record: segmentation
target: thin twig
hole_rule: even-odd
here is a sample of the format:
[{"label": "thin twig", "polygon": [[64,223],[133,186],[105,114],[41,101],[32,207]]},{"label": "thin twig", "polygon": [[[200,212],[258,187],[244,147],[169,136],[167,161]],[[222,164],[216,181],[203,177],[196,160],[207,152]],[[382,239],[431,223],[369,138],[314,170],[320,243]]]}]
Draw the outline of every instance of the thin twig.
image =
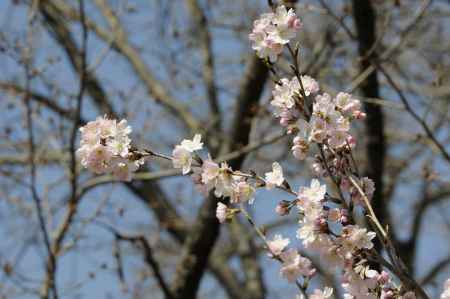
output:
[{"label": "thin twig", "polygon": [[[39,226],[44,238],[44,242],[48,256],[47,259],[47,279],[49,286],[53,293],[54,299],[58,299],[58,295],[55,278],[56,260],[52,252],[50,239],[43,213],[42,204],[36,188],[36,174],[37,170],[35,162],[35,155],[36,149],[34,140],[33,123],[30,89],[30,85],[32,76],[30,71],[31,65],[31,24],[30,24],[28,37],[29,43],[24,53],[25,59],[24,58],[25,74],[26,78],[24,100],[26,107],[26,116],[28,136],[29,150],[30,175],[31,179],[30,188],[35,206],[37,211]],[[48,298],[48,292],[41,292],[41,298]]]}]

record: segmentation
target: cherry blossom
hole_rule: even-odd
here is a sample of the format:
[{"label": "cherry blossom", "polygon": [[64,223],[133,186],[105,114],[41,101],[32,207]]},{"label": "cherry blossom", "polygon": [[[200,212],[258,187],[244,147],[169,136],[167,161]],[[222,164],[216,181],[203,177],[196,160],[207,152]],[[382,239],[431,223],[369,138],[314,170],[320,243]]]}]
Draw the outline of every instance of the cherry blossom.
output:
[{"label": "cherry blossom", "polygon": [[280,164],[276,162],[275,161],[272,165],[272,172],[269,172],[265,174],[266,186],[269,190],[275,187],[276,186],[281,186],[283,183],[285,179],[284,180],[283,172],[282,168]]},{"label": "cherry blossom", "polygon": [[172,154],[173,158],[172,160],[174,168],[181,169],[183,174],[188,174],[191,170],[191,165],[193,160],[192,153],[183,147],[179,145],[177,145],[173,151]]},{"label": "cherry blossom", "polygon": [[200,150],[203,148],[203,144],[201,141],[201,135],[199,134],[195,134],[193,140],[188,140],[186,139],[181,142],[181,147],[182,147],[190,152],[194,152],[195,151]]},{"label": "cherry blossom", "polygon": [[[348,93],[340,92],[334,97],[327,93],[320,93],[319,83],[310,76],[301,75],[297,69],[294,77],[277,79],[270,104],[275,109],[274,114],[291,137],[293,155],[296,159],[305,160],[319,179],[312,179],[309,186],[301,186],[297,193],[291,190],[284,176],[282,166],[277,162],[273,162],[272,171],[265,173],[264,180],[252,170],[248,173],[233,170],[226,162],[217,163],[209,156],[203,160],[196,152],[203,149],[202,136],[196,133],[192,140],[186,139],[174,147],[171,157],[162,155],[158,156],[172,161],[174,168],[181,169],[184,175],[190,174],[197,188],[205,194],[212,191],[217,198],[223,197],[228,206],[221,202],[217,202],[216,217],[221,224],[239,212],[246,214],[244,205],[253,203],[256,190],[265,186],[268,190],[281,186],[292,198],[280,199],[274,211],[281,216],[287,215],[294,206],[298,208],[298,222],[297,235],[305,249],[315,252],[328,267],[334,268],[339,267],[343,275],[342,286],[346,293],[343,298],[350,299],[395,298],[410,299],[415,298],[414,292],[395,286],[389,272],[372,270],[367,261],[374,247],[373,241],[377,234],[356,224],[353,215],[352,204],[359,204],[367,208],[355,182],[360,186],[365,196],[371,199],[375,190],[374,182],[368,177],[356,177],[349,153],[356,144],[356,138],[351,135],[352,122],[364,118],[360,101]],[[131,147],[131,129],[126,120],[117,121],[101,117],[81,128],[81,143],[77,152],[81,159],[81,164],[95,173],[111,173],[120,180],[130,180],[132,176],[152,153],[148,151],[139,152]],[[302,25],[294,11],[279,5],[273,12],[264,14],[254,22],[252,32],[249,37],[258,56],[274,63],[282,52],[285,45],[293,39]],[[310,259],[301,256],[296,248],[287,248],[291,240],[276,233],[272,240],[267,240],[263,232],[248,218],[258,233],[267,244],[269,255],[281,263],[280,275],[292,283],[302,277],[307,281],[315,272]],[[329,299],[333,294],[333,289],[327,287],[309,292],[310,299]],[[326,177],[331,178],[338,190],[339,196],[327,194],[327,186],[318,180]],[[441,299],[450,299],[450,278],[445,284]],[[239,208],[232,207],[239,204]]]},{"label": "cherry blossom", "polygon": [[326,185],[321,185],[318,179],[313,179],[310,184],[310,187],[300,187],[298,194],[298,198],[300,202],[313,202],[317,203],[323,200],[325,196],[326,192]]},{"label": "cherry blossom", "polygon": [[220,173],[220,169],[219,165],[210,159],[206,159],[208,160],[203,161],[202,168],[201,179],[202,183],[207,184],[213,183],[214,186],[216,181]]},{"label": "cherry blossom", "polygon": [[253,30],[249,37],[252,42],[252,47],[260,58],[268,58],[271,62],[275,62],[283,50],[283,46],[289,42],[291,38],[295,37],[296,32],[301,28],[301,23],[292,9],[287,10],[285,6],[279,6],[274,13],[267,13],[262,15],[259,19],[254,21]]},{"label": "cherry blossom", "polygon": [[350,250],[357,249],[369,249],[373,248],[373,244],[371,240],[376,236],[375,232],[367,232],[368,229],[362,228],[356,225],[348,225],[343,228],[342,236],[340,239],[342,245]]},{"label": "cherry blossom", "polygon": [[125,119],[117,122],[117,120],[109,119],[105,117],[99,117],[94,121],[90,121],[84,126],[80,128],[81,136],[80,147],[77,151],[77,155],[81,158],[81,162],[82,166],[97,174],[108,173],[112,173],[117,179],[127,181],[131,180],[131,174],[136,171],[144,162],[143,158],[135,159],[130,151],[131,145],[131,139],[128,137],[132,130]]},{"label": "cherry blossom", "polygon": [[233,203],[240,203],[245,201],[249,201],[249,203],[253,203],[254,198],[253,196],[255,192],[255,188],[250,184],[246,181],[240,177],[234,177],[232,185],[233,186],[233,190],[230,196],[230,201]]},{"label": "cherry blossom", "polygon": [[193,160],[193,153],[198,150],[202,149],[203,145],[201,141],[201,135],[197,133],[191,141],[186,139],[181,142],[181,144],[176,146],[172,153],[173,158],[172,160],[174,168],[181,169],[183,174],[187,174],[191,171],[191,167]]},{"label": "cherry blossom", "polygon": [[267,242],[269,248],[268,248],[270,252],[270,255],[277,256],[279,256],[290,242],[291,241],[287,238],[283,238],[282,235],[278,234],[274,236],[273,240]]},{"label": "cherry blossom", "polygon": [[312,275],[315,273],[315,269],[312,268],[312,264],[310,260],[300,255],[296,249],[291,248],[281,253],[280,257],[283,263],[280,271],[281,276],[285,278],[292,283],[296,281],[299,276],[305,276],[307,277]]}]

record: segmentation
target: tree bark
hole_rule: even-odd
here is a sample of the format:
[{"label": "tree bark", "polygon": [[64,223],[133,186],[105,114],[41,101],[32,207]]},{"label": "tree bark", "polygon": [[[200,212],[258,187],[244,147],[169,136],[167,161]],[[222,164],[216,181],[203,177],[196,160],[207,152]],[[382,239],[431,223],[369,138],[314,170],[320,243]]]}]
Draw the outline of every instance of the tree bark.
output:
[{"label": "tree bark", "polygon": [[[376,189],[373,196],[373,207],[376,214],[382,223],[386,221],[387,216],[386,203],[383,197],[383,191],[384,187],[383,182],[384,167],[386,148],[384,133],[384,115],[381,106],[365,102],[364,106],[367,116],[365,122],[367,143],[366,144],[366,153],[367,161],[365,174],[374,181]],[[353,15],[356,28],[360,59],[360,68],[362,72],[371,65],[371,60],[376,58],[376,51],[372,49],[376,40],[376,14],[370,0],[353,0]],[[379,85],[377,72],[375,69],[361,85],[361,91],[365,97],[375,98],[379,98]],[[376,242],[375,246],[379,249],[381,246],[380,242]]]}]

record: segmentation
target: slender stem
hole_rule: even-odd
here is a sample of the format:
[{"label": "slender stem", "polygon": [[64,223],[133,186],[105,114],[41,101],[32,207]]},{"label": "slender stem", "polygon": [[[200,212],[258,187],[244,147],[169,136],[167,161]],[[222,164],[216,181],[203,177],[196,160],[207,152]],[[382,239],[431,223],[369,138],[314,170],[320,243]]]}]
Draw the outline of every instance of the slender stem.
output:
[{"label": "slender stem", "polygon": [[[244,204],[241,204],[240,209],[241,213],[245,216],[247,220],[256,232],[258,235],[263,241],[266,248],[269,252],[273,258],[281,263],[283,263],[283,261],[279,255],[274,254],[271,250],[266,237],[264,233],[261,230],[255,223],[250,215],[246,210],[243,205]],[[309,298],[306,292],[306,286],[301,284],[297,279],[295,283],[298,288],[305,298]]]}]

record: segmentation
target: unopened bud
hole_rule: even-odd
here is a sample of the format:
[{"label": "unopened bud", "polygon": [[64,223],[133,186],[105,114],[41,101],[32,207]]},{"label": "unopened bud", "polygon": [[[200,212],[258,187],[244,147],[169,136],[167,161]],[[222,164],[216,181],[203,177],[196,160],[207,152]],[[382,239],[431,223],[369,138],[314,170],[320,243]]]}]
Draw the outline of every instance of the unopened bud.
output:
[{"label": "unopened bud", "polygon": [[290,210],[289,205],[290,207],[290,202],[288,201],[282,200],[284,201],[279,202],[276,207],[275,210],[277,214],[281,216],[285,216],[285,215],[289,214]]}]

